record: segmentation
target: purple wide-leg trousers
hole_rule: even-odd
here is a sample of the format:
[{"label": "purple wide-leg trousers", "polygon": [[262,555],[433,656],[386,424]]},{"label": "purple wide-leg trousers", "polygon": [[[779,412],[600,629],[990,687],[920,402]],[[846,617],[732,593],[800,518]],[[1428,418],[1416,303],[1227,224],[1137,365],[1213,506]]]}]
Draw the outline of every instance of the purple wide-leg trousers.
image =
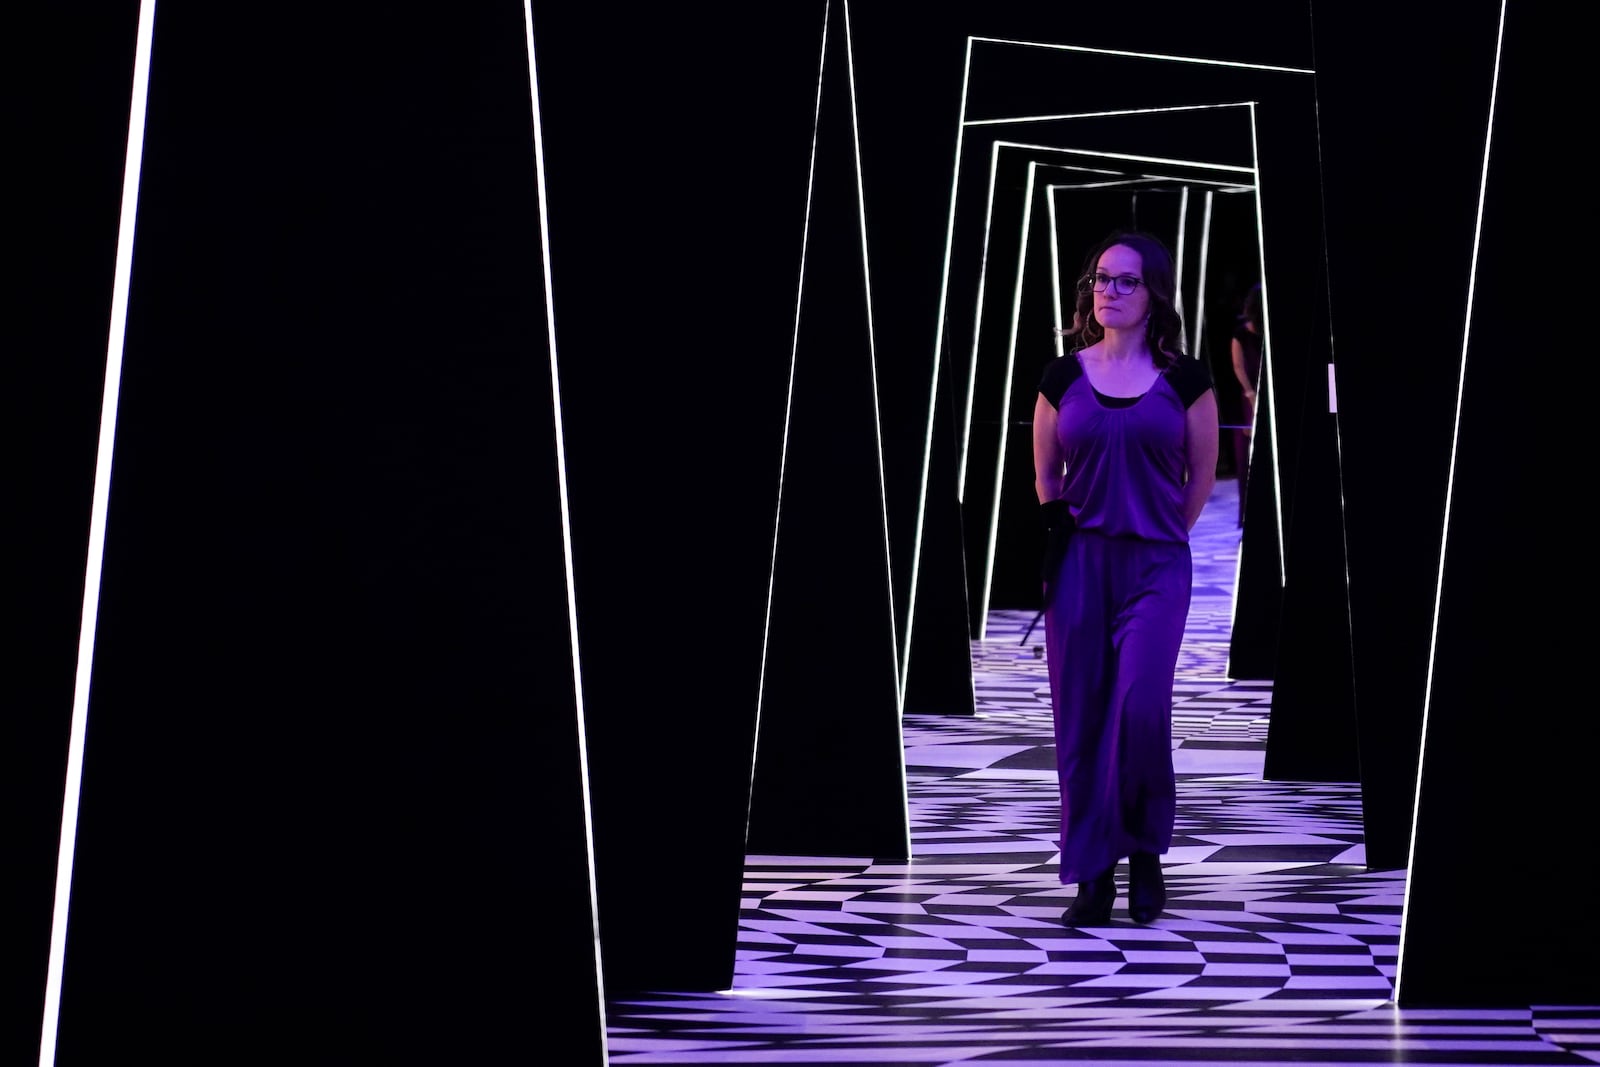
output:
[{"label": "purple wide-leg trousers", "polygon": [[1193,565],[1188,544],[1105,537],[1089,529],[1072,534],[1057,580],[1051,585],[1045,616],[1046,661],[1051,694],[1060,792],[1061,845],[1060,880],[1065,884],[1091,881],[1134,851],[1165,853],[1170,846],[1175,818],[1175,781],[1171,745],[1171,714],[1174,677],[1190,604]]}]

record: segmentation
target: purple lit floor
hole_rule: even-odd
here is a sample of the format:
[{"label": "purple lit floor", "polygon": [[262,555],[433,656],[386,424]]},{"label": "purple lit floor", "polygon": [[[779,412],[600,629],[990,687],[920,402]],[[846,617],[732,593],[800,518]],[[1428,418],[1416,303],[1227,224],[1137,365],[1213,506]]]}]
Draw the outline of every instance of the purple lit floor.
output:
[{"label": "purple lit floor", "polygon": [[1357,785],[1264,781],[1261,777],[1272,693],[1270,682],[1227,679],[1228,628],[1239,543],[1236,482],[1222,481],[1194,536],[1195,591],[1174,709],[1173,754],[1180,782],[1177,836],[1164,862],[1169,901],[1163,918],[1141,928],[1125,916],[1126,864],[1118,869],[1119,907],[1104,928],[1070,930],[1058,921],[1074,891],[1057,883],[1054,842],[1057,805],[1049,706],[1038,629],[1023,642],[1033,612],[994,611],[974,647],[977,717],[907,716],[904,726],[914,861],[889,865],[851,857],[748,856],[734,988],[716,993],[661,993],[607,1004],[609,1064],[868,1065],[887,1067],[1210,1064],[1309,1064],[1556,1065],[1600,1063],[1600,1006],[1453,1011],[1397,1009],[1391,1001],[1405,872],[1365,869]]}]

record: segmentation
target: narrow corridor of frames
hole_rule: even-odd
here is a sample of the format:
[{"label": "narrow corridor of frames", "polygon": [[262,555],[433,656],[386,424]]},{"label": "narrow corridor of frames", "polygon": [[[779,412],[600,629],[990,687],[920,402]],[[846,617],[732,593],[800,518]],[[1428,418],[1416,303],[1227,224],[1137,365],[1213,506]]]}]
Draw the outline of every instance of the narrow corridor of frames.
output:
[{"label": "narrow corridor of frames", "polygon": [[907,716],[904,725],[914,861],[879,864],[859,857],[748,856],[734,986],[717,993],[660,992],[607,1004],[610,1064],[877,1065],[1034,1067],[1047,1064],[1394,1064],[1559,1065],[1600,1063],[1600,1005],[1454,1011],[1397,1009],[1390,1000],[1400,933],[1404,871],[1366,869],[1358,785],[1261,780],[1273,688],[1269,682],[1227,678],[1229,620],[1240,538],[1235,481],[1222,480],[1193,537],[1196,583],[1172,715],[1179,802],[1174,844],[1163,860],[1169,901],[1162,917],[1146,927],[1127,920],[1125,863],[1118,867],[1119,902],[1107,926],[1073,930],[1059,921],[1075,889],[1057,882],[1057,791],[1041,633],[1031,611],[993,611],[983,640],[973,642],[977,716]]}]

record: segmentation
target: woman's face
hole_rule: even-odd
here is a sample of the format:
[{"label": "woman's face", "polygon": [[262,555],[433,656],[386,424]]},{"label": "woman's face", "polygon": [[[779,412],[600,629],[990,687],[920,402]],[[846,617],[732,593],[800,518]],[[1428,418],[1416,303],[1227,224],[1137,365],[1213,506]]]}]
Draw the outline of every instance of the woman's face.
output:
[{"label": "woman's face", "polygon": [[[1094,315],[1105,329],[1143,329],[1150,307],[1150,296],[1142,274],[1142,258],[1136,250],[1124,245],[1113,245],[1102,253],[1097,263],[1096,274],[1107,276],[1111,281],[1100,291],[1093,293]],[[1137,283],[1129,294],[1123,295],[1117,287],[1117,279],[1131,279]]]}]

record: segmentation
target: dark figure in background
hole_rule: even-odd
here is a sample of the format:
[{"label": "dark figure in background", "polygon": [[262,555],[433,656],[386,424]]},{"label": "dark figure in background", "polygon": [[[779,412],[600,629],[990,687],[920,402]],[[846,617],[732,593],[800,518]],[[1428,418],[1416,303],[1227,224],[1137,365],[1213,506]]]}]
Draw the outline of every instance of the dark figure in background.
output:
[{"label": "dark figure in background", "polygon": [[1129,858],[1129,916],[1140,924],[1153,920],[1166,904],[1159,856],[1171,848],[1177,788],[1171,754],[1171,710],[1175,672],[1190,605],[1192,565],[1188,538],[1215,484],[1220,437],[1217,401],[1209,368],[1183,352],[1172,257],[1163,242],[1141,231],[1120,231],[1089,253],[1077,289],[1068,354],[1051,359],[1042,376],[1033,422],[1036,488],[1047,532],[1044,579],[1046,659],[1052,703],[1061,803],[1060,881],[1077,884],[1077,895],[1062,918],[1069,927],[1107,923],[1116,898],[1115,868],[1123,857]]},{"label": "dark figure in background", "polygon": [[1231,357],[1233,370],[1242,390],[1242,429],[1234,429],[1235,468],[1238,473],[1238,522],[1242,527],[1246,514],[1246,495],[1256,409],[1256,399],[1262,365],[1263,337],[1261,329],[1261,288],[1258,282],[1246,295],[1231,338]]}]

